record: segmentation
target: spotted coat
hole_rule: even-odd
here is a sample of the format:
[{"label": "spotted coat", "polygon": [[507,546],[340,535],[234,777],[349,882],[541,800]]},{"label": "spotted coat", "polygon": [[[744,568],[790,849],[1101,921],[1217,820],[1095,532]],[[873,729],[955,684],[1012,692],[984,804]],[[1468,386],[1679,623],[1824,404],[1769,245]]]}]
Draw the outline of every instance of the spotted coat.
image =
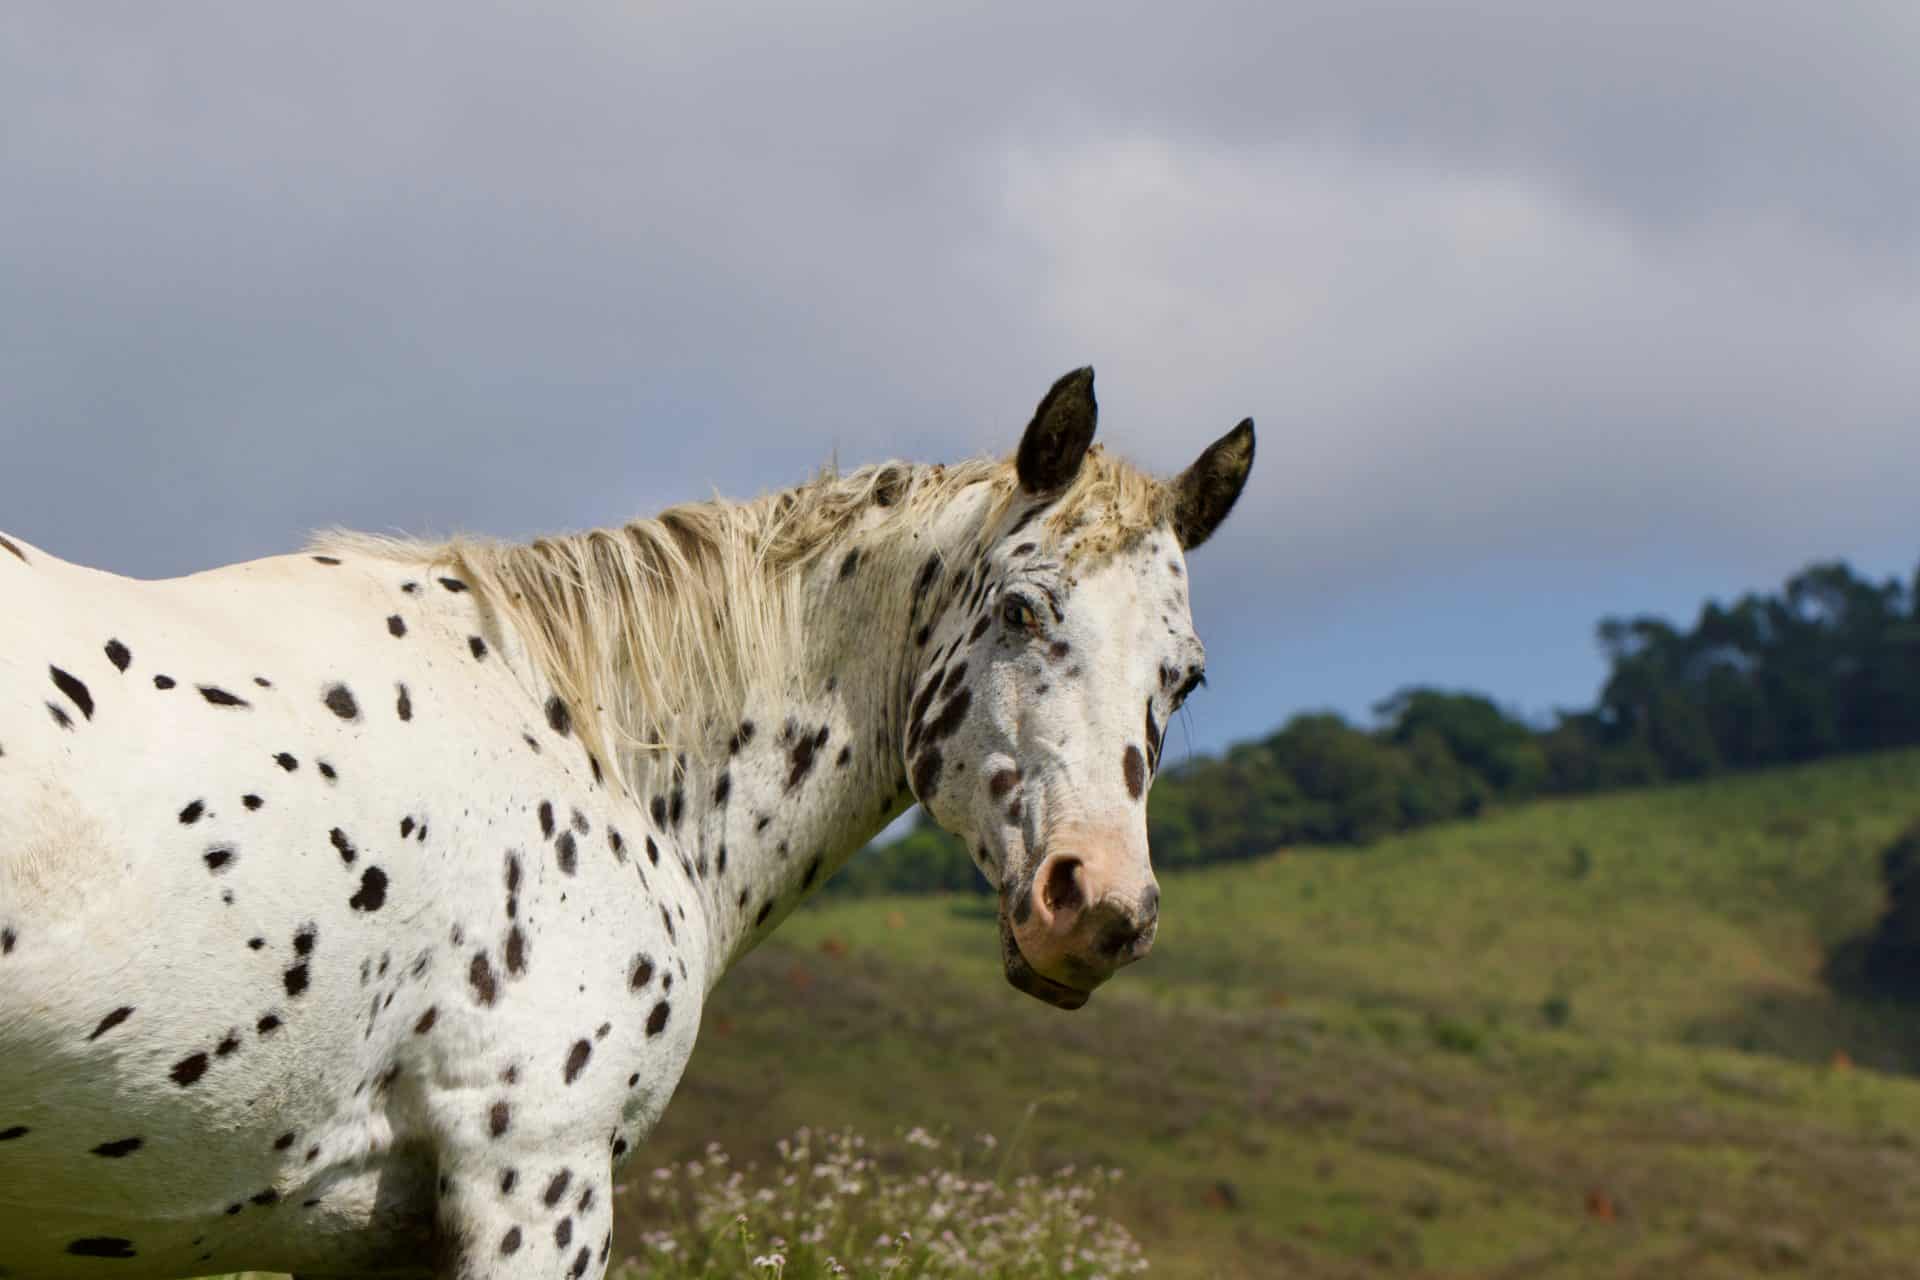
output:
[{"label": "spotted coat", "polygon": [[[971,844],[996,885],[1033,884],[1032,858],[977,816],[1033,812],[1046,760],[1018,758],[995,770],[962,748],[1021,685],[1091,683],[1088,634],[1041,643],[1024,609],[1073,610],[1068,576],[1035,571],[1062,554],[1060,538],[1026,528],[1050,500],[1044,492],[1018,501],[984,539],[985,501],[961,501],[929,529],[905,529],[883,502],[807,574],[809,657],[801,687],[748,690],[742,708],[682,751],[645,755],[621,784],[583,745],[578,718],[481,595],[444,566],[328,553],[278,557],[169,581],[136,582],[68,563],[17,537],[0,535],[0,595],[19,624],[0,639],[0,1280],[101,1275],[169,1277],[248,1269],[345,1276],[383,1272],[597,1280],[610,1255],[613,1172],[658,1121],[692,1050],[704,998],[724,971],[916,794]],[[1126,633],[1128,726],[1110,742],[1109,789],[1141,814],[1164,723],[1198,667],[1174,527],[1144,541],[1127,563],[1132,614],[1152,589],[1157,640]],[[904,539],[929,567],[907,582],[873,572]]]}]

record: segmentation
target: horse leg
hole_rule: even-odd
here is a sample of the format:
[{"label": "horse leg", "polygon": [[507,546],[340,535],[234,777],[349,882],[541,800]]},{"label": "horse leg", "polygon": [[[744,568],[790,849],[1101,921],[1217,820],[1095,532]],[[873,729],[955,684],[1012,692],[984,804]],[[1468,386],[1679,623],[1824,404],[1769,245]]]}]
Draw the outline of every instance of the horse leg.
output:
[{"label": "horse leg", "polygon": [[565,1157],[523,1148],[510,1154],[490,1150],[442,1175],[439,1185],[438,1228],[439,1254],[435,1280],[601,1280],[611,1251],[612,1163],[604,1146]]}]

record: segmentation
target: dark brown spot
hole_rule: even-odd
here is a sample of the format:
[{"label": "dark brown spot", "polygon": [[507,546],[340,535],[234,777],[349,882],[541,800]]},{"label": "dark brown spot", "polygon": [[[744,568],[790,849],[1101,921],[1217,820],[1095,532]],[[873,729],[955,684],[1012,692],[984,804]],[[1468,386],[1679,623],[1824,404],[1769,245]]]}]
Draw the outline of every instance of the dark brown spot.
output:
[{"label": "dark brown spot", "polygon": [[196,799],[185,806],[178,814],[178,821],[185,825],[191,825],[197,822],[205,813],[204,804],[201,800]]},{"label": "dark brown spot", "polygon": [[802,736],[791,749],[789,757],[790,768],[786,784],[788,791],[796,788],[812,769],[814,765],[817,748],[815,737]]},{"label": "dark brown spot", "polygon": [[458,579],[450,577],[442,577],[437,580],[443,588],[454,593],[464,592],[468,589],[467,584]]},{"label": "dark brown spot", "polygon": [[203,1076],[208,1067],[209,1057],[205,1052],[196,1052],[176,1062],[169,1073],[175,1084],[184,1087],[193,1084]]},{"label": "dark brown spot", "polygon": [[577,850],[574,834],[570,831],[561,833],[555,844],[555,849],[558,866],[563,873],[570,875],[575,874],[577,863]]},{"label": "dark brown spot", "polygon": [[550,728],[558,734],[565,736],[570,732],[571,724],[570,708],[566,702],[556,695],[549,698],[545,707],[546,716]]},{"label": "dark brown spot", "polygon": [[646,1034],[650,1037],[659,1035],[665,1028],[670,1015],[670,1005],[664,1000],[657,1003],[649,1014],[646,1024]]},{"label": "dark brown spot", "polygon": [[1128,744],[1123,754],[1123,772],[1128,792],[1133,799],[1140,800],[1144,792],[1146,773],[1145,760],[1139,747],[1133,744]]},{"label": "dark brown spot", "polygon": [[553,1176],[542,1195],[542,1201],[548,1207],[554,1207],[565,1194],[571,1182],[571,1170],[563,1169]]},{"label": "dark brown spot", "polygon": [[396,705],[396,714],[401,721],[411,721],[413,709],[408,688],[404,683],[400,683],[395,686],[397,690]]},{"label": "dark brown spot", "polygon": [[356,861],[357,851],[346,834],[340,828],[336,827],[330,830],[329,837],[331,844],[337,851],[343,862],[350,865]]},{"label": "dark brown spot", "polygon": [[527,966],[526,943],[524,932],[516,925],[510,929],[504,948],[504,957],[507,970],[511,975],[518,976],[525,973]]},{"label": "dark brown spot", "polygon": [[403,618],[396,613],[387,618],[387,628],[393,637],[400,638],[405,636],[407,629]]},{"label": "dark brown spot", "polygon": [[277,1015],[269,1014],[259,1019],[256,1025],[256,1030],[259,1035],[264,1036],[271,1034],[281,1026],[281,1020]]},{"label": "dark brown spot", "polygon": [[971,704],[971,689],[963,687],[943,707],[938,717],[928,725],[925,736],[929,742],[937,742],[949,736],[957,730],[964,721]]},{"label": "dark brown spot", "polygon": [[468,640],[468,645],[473,658],[477,660],[484,659],[487,653],[487,646],[483,638],[477,635],[471,635]]},{"label": "dark brown spot", "polygon": [[388,884],[388,877],[378,866],[369,866],[363,873],[359,889],[349,900],[349,906],[356,911],[371,912],[379,910],[384,903]]},{"label": "dark brown spot", "polygon": [[210,872],[219,872],[228,866],[235,856],[235,852],[232,848],[224,846],[215,846],[208,849],[203,855],[203,860]]},{"label": "dark brown spot", "polygon": [[250,704],[240,697],[215,686],[201,685],[197,687],[204,700],[213,706],[248,708]]},{"label": "dark brown spot", "polygon": [[635,958],[630,977],[630,990],[639,991],[645,988],[651,981],[655,972],[655,965],[649,956],[642,954]]},{"label": "dark brown spot", "polygon": [[913,587],[913,606],[916,613],[927,593],[938,580],[942,568],[939,555],[936,551],[926,560],[917,575]]},{"label": "dark brown spot", "polygon": [[1004,797],[1007,793],[1021,778],[1017,769],[1008,768],[996,771],[989,780],[990,794],[997,800]]},{"label": "dark brown spot", "polygon": [[502,1256],[511,1256],[519,1250],[522,1242],[522,1235],[520,1227],[514,1226],[507,1231],[500,1242],[499,1251]]},{"label": "dark brown spot", "polygon": [[342,562],[337,558],[326,555],[313,555],[311,558],[317,563],[327,566],[339,566]]},{"label": "dark brown spot", "polygon": [[469,980],[477,1002],[484,1006],[493,1006],[497,997],[498,988],[497,979],[487,955],[483,950],[475,953],[469,969]]},{"label": "dark brown spot", "polygon": [[943,756],[938,748],[928,747],[915,760],[913,770],[913,787],[916,796],[923,804],[931,797],[937,784],[943,764]]},{"label": "dark brown spot", "polygon": [[135,1010],[133,1006],[120,1006],[105,1016],[87,1038],[89,1042],[96,1040],[101,1036],[127,1020]]},{"label": "dark brown spot", "polygon": [[105,646],[105,654],[116,669],[123,673],[127,670],[131,660],[131,654],[125,645],[116,639],[110,639]]},{"label": "dark brown spot", "polygon": [[162,690],[168,690],[176,687],[176,682],[172,677],[162,674],[157,674],[153,679],[153,683],[156,688]]},{"label": "dark brown spot", "polygon": [[284,770],[288,772],[295,771],[298,767],[298,760],[289,753],[282,752],[276,754],[274,758],[277,764]]},{"label": "dark brown spot", "polygon": [[357,703],[351,691],[343,684],[336,683],[326,687],[323,696],[323,701],[330,711],[343,720],[352,721],[358,717]]},{"label": "dark brown spot", "polygon": [[114,1259],[131,1259],[137,1256],[131,1241],[124,1238],[114,1237],[84,1237],[70,1241],[64,1250],[68,1255]]},{"label": "dark brown spot", "polygon": [[490,1137],[499,1138],[506,1133],[510,1125],[510,1104],[503,1100],[494,1102],[490,1108],[488,1124]]},{"label": "dark brown spot", "polygon": [[121,1158],[127,1156],[143,1147],[143,1139],[135,1137],[118,1140],[102,1143],[91,1149],[92,1154],[108,1158]]},{"label": "dark brown spot", "polygon": [[555,830],[555,822],[553,809],[550,801],[542,801],[538,809],[538,817],[543,838],[551,838]]},{"label": "dark brown spot", "polygon": [[437,1020],[437,1006],[430,1006],[417,1020],[413,1029],[414,1033],[423,1035],[431,1031]]},{"label": "dark brown spot", "polygon": [[564,1082],[570,1085],[576,1080],[590,1059],[592,1050],[589,1040],[582,1039],[577,1041],[571,1047],[563,1071]]},{"label": "dark brown spot", "polygon": [[296,1133],[290,1131],[279,1136],[272,1145],[275,1150],[284,1151],[290,1149],[297,1137]]},{"label": "dark brown spot", "polygon": [[247,794],[242,796],[243,806],[250,811],[258,810],[264,803],[263,798],[256,794]]}]

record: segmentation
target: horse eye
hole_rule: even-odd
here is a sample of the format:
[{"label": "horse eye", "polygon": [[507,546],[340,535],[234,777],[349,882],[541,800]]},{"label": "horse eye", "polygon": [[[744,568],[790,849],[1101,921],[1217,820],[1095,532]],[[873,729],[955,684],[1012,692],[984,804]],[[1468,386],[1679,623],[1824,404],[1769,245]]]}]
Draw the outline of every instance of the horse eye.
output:
[{"label": "horse eye", "polygon": [[1037,617],[1031,604],[1021,596],[1013,595],[1008,597],[1003,606],[1002,615],[1005,622],[1009,627],[1030,631],[1036,623]]},{"label": "horse eye", "polygon": [[1195,690],[1206,685],[1205,672],[1195,670],[1173,695],[1173,708],[1178,709],[1190,695]]}]

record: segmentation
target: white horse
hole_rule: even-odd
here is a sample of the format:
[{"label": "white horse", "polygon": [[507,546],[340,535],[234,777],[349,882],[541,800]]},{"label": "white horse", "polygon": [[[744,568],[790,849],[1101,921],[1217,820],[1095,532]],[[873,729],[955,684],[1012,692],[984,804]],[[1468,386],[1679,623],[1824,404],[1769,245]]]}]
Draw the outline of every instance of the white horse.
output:
[{"label": "white horse", "polygon": [[78,567],[0,535],[0,592],[9,622],[0,645],[0,1277],[180,1277],[245,1268],[341,1275],[599,1279],[610,1252],[612,1172],[659,1119],[693,1047],[704,998],[720,976],[913,797],[966,843],[999,891],[1001,951],[1014,986],[1066,1009],[1152,944],[1159,895],[1148,860],[1144,806],[1166,720],[1201,678],[1202,650],[1190,622],[1183,553],[1206,539],[1237,499],[1254,455],[1252,422],[1241,423],[1169,485],[1089,447],[1096,420],[1090,369],[1055,383],[1010,462],[874,466],[747,503],[698,502],[622,527],[510,546],[465,540],[431,546],[333,534],[303,553],[152,583]]}]

